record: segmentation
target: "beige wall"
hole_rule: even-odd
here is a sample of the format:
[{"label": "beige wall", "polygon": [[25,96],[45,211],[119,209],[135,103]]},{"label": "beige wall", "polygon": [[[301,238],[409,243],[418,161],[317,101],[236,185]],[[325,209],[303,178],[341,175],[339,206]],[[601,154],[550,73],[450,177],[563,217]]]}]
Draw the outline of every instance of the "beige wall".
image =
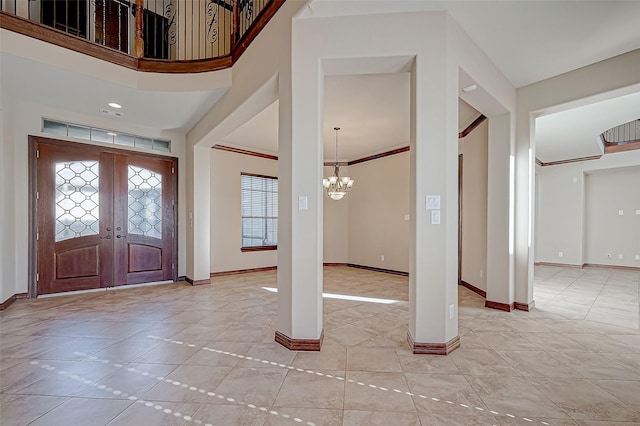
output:
[{"label": "beige wall", "polygon": [[15,206],[14,199],[16,186],[8,184],[13,180],[14,170],[13,128],[9,125],[13,120],[13,102],[8,99],[6,95],[2,93],[2,103],[0,107],[0,222],[0,304],[16,293],[16,283],[17,279],[15,263],[16,256],[15,237],[15,229],[13,225],[15,218]]},{"label": "beige wall", "polygon": [[[326,195],[323,199],[323,262],[328,263],[348,263],[349,255],[349,222],[350,196],[338,201],[331,200]],[[333,166],[324,168],[324,177],[331,176],[333,173]],[[350,172],[350,167],[341,167],[341,175],[348,176]]]},{"label": "beige wall", "polygon": [[[635,255],[640,255],[640,166],[634,167],[608,170],[590,173],[585,176],[585,263],[640,267],[640,260],[635,260]],[[623,215],[619,215],[619,210],[623,210]],[[623,258],[619,259],[620,254]]]},{"label": "beige wall", "polygon": [[258,157],[211,149],[211,272],[216,272],[276,266],[277,262],[277,251],[241,252],[241,229],[242,224],[241,215],[241,173],[251,173],[277,177],[277,161]]},{"label": "beige wall", "polygon": [[[409,271],[409,222],[403,219],[409,212],[409,152],[398,154],[350,166],[348,171],[355,182],[349,197],[349,254],[348,259],[349,263],[405,272]],[[384,261],[380,259],[384,255]]]},{"label": "beige wall", "polygon": [[[241,209],[240,176],[242,172],[266,175],[277,177],[278,162],[273,160],[212,149],[211,158],[211,272],[215,272],[277,266],[277,251],[241,252]],[[348,198],[338,202],[327,199],[324,202],[324,262],[337,263],[348,263],[348,221],[349,203]],[[326,167],[325,174],[330,174],[333,169]]]},{"label": "beige wall", "polygon": [[486,291],[487,239],[487,193],[488,139],[488,121],[484,121],[480,126],[467,136],[459,141],[459,153],[463,155],[462,242],[462,280],[476,287]]},{"label": "beige wall", "polygon": [[[635,215],[635,210],[640,209],[640,169],[640,150],[607,155],[600,159],[538,168],[536,195],[536,247],[535,261],[579,265],[586,263],[640,267],[640,261],[635,261],[635,254],[640,254],[640,215]],[[617,216],[620,209],[624,210],[624,216]],[[617,254],[623,254],[623,260],[617,259]],[[611,260],[605,256],[610,253]]]}]

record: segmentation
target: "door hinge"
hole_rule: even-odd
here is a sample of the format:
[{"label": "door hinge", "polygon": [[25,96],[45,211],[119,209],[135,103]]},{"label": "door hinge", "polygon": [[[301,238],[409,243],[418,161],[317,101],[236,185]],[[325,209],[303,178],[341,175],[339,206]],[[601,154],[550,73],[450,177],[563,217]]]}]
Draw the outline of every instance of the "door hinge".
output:
[{"label": "door hinge", "polygon": [[173,166],[172,168],[172,174],[176,173],[175,172],[175,168]]},{"label": "door hinge", "polygon": [[175,200],[172,200],[172,206],[175,206]]},{"label": "door hinge", "polygon": [[36,159],[40,158],[39,157],[39,150],[36,150]]},{"label": "door hinge", "polygon": [[36,195],[36,200],[39,200],[39,193],[37,190]]},{"label": "door hinge", "polygon": [[176,269],[175,268],[175,264],[172,264],[172,270]]},{"label": "door hinge", "polygon": [[36,240],[39,240],[39,232],[36,232]]},{"label": "door hinge", "polygon": [[39,273],[36,273],[36,282],[39,282]]}]

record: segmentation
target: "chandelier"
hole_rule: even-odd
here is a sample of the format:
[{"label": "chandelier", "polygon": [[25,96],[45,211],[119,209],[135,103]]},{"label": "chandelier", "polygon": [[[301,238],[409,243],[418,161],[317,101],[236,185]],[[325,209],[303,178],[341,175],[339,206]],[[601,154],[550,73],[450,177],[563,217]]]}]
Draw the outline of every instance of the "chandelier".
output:
[{"label": "chandelier", "polygon": [[338,135],[339,127],[334,127],[336,134],[336,143],[335,156],[334,171],[333,175],[327,178],[323,179],[323,186],[326,190],[329,197],[333,200],[339,200],[349,193],[350,188],[353,186],[354,180],[347,176],[341,177],[339,168],[338,157]]}]

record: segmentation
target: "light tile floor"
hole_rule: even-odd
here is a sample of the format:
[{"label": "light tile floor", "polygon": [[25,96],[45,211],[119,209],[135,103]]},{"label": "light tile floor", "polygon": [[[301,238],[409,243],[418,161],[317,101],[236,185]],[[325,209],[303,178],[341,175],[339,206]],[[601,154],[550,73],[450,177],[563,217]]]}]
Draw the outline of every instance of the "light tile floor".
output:
[{"label": "light tile floor", "polygon": [[556,313],[571,319],[582,319],[640,330],[640,286],[639,279],[640,273],[634,271],[598,268],[564,268],[545,266],[537,266],[535,271],[534,297],[537,307],[547,312]]},{"label": "light tile floor", "polygon": [[[531,312],[503,312],[485,309],[483,299],[466,289],[459,288],[459,326],[462,347],[448,356],[413,355],[406,347],[408,278],[344,267],[325,267],[325,292],[397,300],[391,304],[324,298],[325,340],[321,352],[290,352],[274,342],[276,294],[262,287],[276,287],[275,271],[217,278],[211,286],[193,287],[181,283],[16,302],[0,315],[0,425],[295,425],[533,425],[609,425],[640,424],[640,332],[637,326],[638,273],[593,269],[538,268],[536,275],[537,308]],[[636,301],[635,311],[625,306]]]}]

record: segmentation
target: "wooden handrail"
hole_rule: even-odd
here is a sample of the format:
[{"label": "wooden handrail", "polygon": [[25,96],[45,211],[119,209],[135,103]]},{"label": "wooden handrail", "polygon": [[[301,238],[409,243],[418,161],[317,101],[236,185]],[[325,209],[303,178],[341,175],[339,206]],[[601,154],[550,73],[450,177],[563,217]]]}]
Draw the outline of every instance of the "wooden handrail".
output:
[{"label": "wooden handrail", "polygon": [[167,73],[195,73],[215,71],[231,67],[240,57],[280,8],[286,0],[271,0],[264,8],[248,30],[238,42],[234,44],[230,54],[214,58],[175,61],[143,58],[139,58],[67,33],[7,12],[0,11],[0,28],[4,29],[61,47],[128,68],[144,72]]}]

